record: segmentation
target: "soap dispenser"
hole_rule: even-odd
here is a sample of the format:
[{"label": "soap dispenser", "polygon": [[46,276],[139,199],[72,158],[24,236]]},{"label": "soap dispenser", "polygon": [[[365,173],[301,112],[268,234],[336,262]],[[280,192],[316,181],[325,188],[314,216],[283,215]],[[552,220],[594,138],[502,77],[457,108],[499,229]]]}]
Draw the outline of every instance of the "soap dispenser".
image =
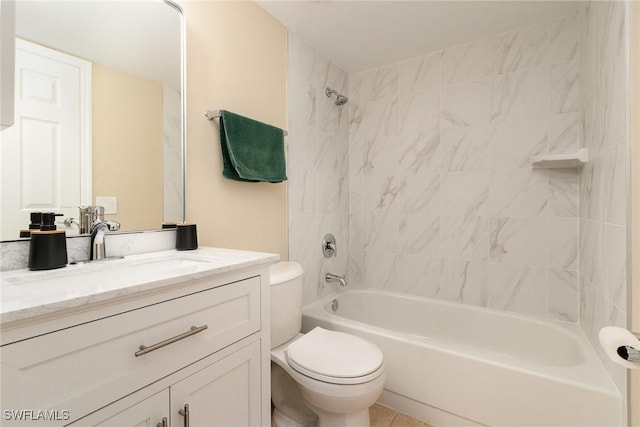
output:
[{"label": "soap dispenser", "polygon": [[42,212],[30,212],[30,224],[28,225],[28,229],[21,229],[19,234],[20,238],[30,237],[32,230],[40,230],[41,225],[42,221]]},{"label": "soap dispenser", "polygon": [[65,267],[68,261],[67,255],[66,238],[65,230],[57,230],[55,223],[55,217],[63,214],[47,213],[42,213],[42,222],[39,230],[32,230],[30,238],[30,242],[28,266],[29,270],[44,270]]},{"label": "soap dispenser", "polygon": [[50,212],[46,212],[48,213],[42,213],[42,221],[40,226],[40,230],[45,231],[52,231],[57,229],[56,225],[55,224],[55,217],[60,216],[62,216],[62,214],[57,214]]},{"label": "soap dispenser", "polygon": [[30,216],[30,220],[31,222],[29,225],[29,229],[32,230],[39,230],[42,222],[42,212],[31,212]]}]

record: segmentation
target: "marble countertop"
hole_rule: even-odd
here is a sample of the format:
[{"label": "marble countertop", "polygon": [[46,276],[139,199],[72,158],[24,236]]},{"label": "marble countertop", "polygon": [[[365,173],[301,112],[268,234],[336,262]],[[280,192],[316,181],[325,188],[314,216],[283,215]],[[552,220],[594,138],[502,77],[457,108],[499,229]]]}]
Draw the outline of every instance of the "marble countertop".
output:
[{"label": "marble countertop", "polygon": [[120,259],[70,265],[60,269],[41,271],[30,271],[26,269],[14,270],[0,273],[0,323],[6,323],[77,307],[134,293],[171,285],[184,281],[222,274],[244,268],[274,263],[278,260],[278,255],[273,254],[226,249],[202,247],[192,251],[182,251],[170,250],[130,256]]}]

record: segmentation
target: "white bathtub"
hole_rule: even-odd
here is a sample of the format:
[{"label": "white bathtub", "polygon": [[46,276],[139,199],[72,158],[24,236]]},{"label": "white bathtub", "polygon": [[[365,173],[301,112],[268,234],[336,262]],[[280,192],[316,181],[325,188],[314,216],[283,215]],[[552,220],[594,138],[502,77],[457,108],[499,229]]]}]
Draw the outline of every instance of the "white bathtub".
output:
[{"label": "white bathtub", "polygon": [[[493,310],[373,289],[348,289],[306,306],[303,313],[303,332],[319,326],[360,336],[377,344],[383,350],[387,379],[381,402],[441,427],[456,425],[525,426],[621,426],[623,410],[621,396],[601,364],[578,325],[565,322],[550,321]],[[338,303],[337,312],[331,310],[334,298]]]}]

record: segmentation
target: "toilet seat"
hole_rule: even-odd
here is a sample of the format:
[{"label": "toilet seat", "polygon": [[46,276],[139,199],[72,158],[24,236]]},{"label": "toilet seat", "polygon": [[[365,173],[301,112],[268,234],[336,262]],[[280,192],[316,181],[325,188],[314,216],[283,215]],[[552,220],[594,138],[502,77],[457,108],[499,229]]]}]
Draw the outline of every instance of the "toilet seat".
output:
[{"label": "toilet seat", "polygon": [[308,377],[324,382],[336,384],[360,384],[373,380],[382,373],[383,355],[379,348],[366,340],[352,335],[316,327],[308,333],[297,339],[285,348],[285,356],[288,364],[296,371]]}]

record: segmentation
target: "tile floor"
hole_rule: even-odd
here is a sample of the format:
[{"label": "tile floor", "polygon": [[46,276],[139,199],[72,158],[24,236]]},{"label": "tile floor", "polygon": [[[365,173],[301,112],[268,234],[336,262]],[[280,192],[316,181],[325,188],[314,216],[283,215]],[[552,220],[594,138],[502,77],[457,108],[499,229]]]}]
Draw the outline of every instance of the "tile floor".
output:
[{"label": "tile floor", "polygon": [[434,427],[434,426],[406,415],[384,406],[375,403],[369,410],[371,427]]}]

